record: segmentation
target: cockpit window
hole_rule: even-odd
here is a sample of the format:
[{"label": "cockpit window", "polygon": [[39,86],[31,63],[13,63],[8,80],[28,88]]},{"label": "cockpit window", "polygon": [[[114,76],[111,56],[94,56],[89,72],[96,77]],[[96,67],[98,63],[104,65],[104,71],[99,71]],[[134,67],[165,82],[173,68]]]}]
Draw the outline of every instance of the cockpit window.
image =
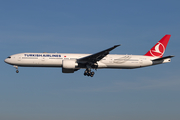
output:
[{"label": "cockpit window", "polygon": [[10,56],[6,58],[11,58],[11,56]]}]

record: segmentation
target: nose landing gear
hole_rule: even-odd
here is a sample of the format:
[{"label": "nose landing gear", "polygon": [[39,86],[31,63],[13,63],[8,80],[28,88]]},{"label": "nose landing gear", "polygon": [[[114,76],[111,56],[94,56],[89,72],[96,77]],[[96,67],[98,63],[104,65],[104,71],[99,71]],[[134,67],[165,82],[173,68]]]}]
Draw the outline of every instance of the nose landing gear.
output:
[{"label": "nose landing gear", "polygon": [[16,68],[16,73],[19,73],[18,66],[12,66]]}]

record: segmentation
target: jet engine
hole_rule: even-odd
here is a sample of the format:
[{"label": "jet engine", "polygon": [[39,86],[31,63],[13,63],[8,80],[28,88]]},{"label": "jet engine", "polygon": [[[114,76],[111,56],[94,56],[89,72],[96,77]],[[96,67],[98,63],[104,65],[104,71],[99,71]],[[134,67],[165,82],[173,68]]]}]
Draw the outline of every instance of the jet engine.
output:
[{"label": "jet engine", "polygon": [[62,63],[62,72],[65,73],[74,73],[76,65],[77,66],[78,65],[75,60],[63,60]]}]

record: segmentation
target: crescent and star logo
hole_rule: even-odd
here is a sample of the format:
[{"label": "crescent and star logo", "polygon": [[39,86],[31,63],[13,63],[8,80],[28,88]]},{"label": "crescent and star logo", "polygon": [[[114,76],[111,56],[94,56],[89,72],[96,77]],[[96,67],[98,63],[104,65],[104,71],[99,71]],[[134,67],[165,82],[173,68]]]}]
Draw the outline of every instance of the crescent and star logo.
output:
[{"label": "crescent and star logo", "polygon": [[163,56],[164,52],[165,52],[165,48],[163,44],[159,42],[158,41],[157,45],[154,46],[150,51],[151,55],[155,57],[159,57]]}]

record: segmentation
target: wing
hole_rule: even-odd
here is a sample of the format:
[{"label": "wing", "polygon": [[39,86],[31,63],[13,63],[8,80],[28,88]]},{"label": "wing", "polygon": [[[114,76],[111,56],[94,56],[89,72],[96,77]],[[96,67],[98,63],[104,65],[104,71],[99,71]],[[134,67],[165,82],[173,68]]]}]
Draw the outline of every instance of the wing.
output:
[{"label": "wing", "polygon": [[97,61],[99,61],[107,55],[109,54],[109,52],[119,46],[121,45],[116,45],[112,47],[97,53],[84,57],[77,60],[78,63],[97,63]]}]

